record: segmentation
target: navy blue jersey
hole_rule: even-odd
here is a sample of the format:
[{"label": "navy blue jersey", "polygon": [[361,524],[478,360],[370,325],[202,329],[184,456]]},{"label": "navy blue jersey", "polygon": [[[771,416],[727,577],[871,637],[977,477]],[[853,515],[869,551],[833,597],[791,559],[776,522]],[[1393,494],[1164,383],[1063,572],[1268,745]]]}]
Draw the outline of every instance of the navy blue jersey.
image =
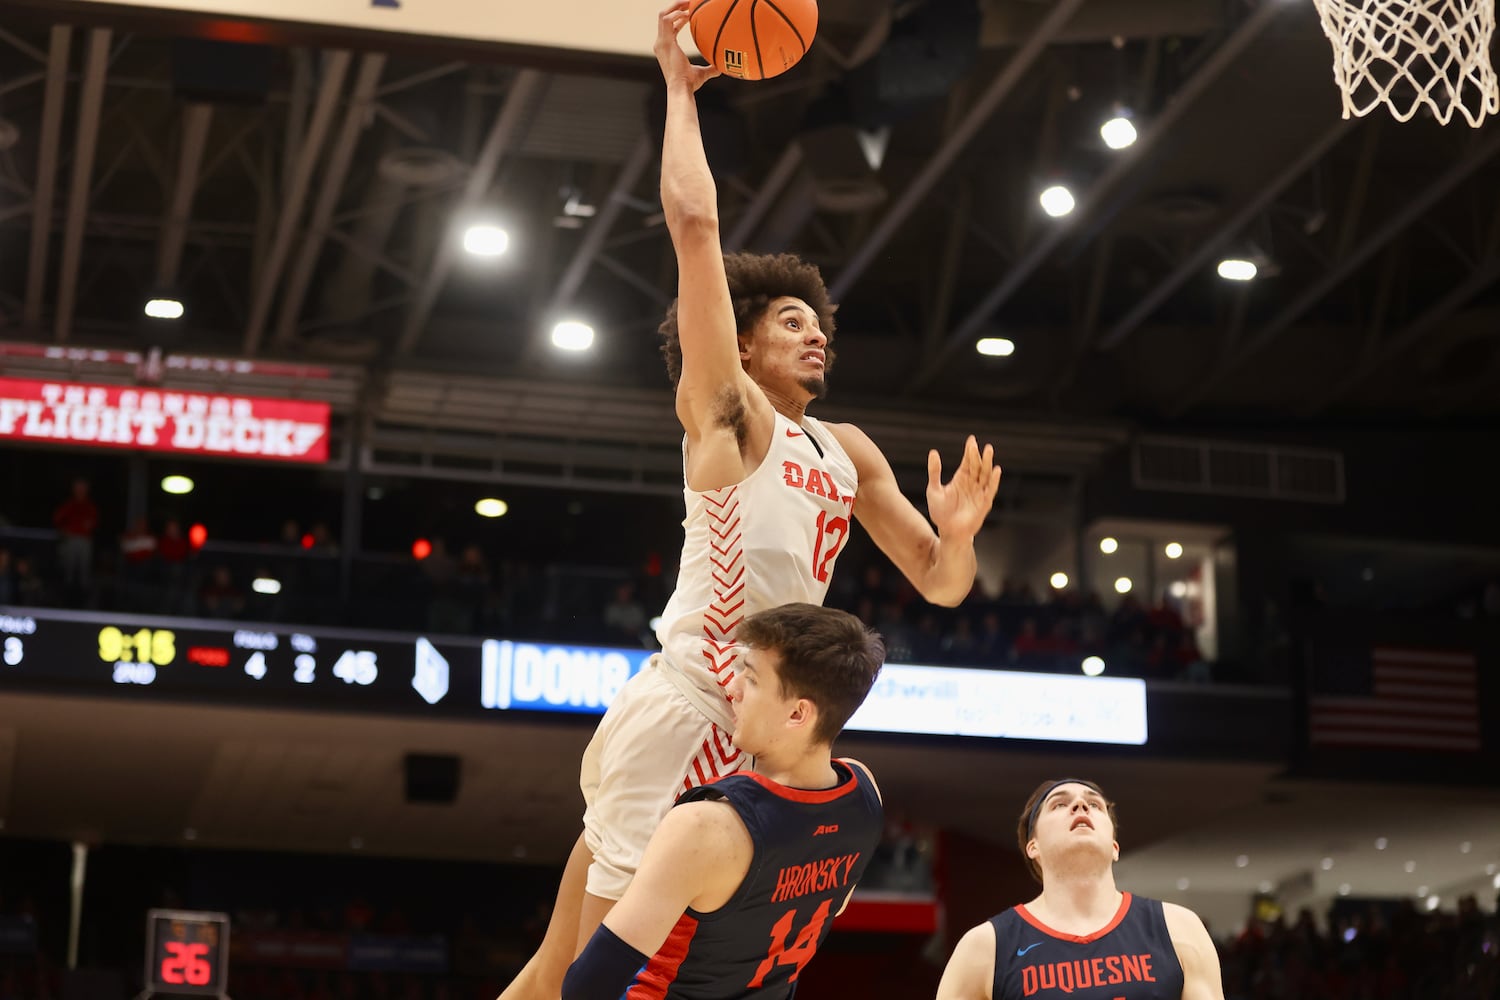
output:
[{"label": "navy blue jersey", "polygon": [[862,769],[836,759],[832,764],[840,780],[833,788],[813,791],[786,787],[753,772],[740,772],[682,793],[677,804],[705,799],[726,799],[736,810],[751,836],[755,853],[739,888],[723,907],[711,913],[687,910],[662,946],[637,975],[623,1000],[782,1000],[793,995],[798,974],[828,934],[834,916],[862,874],[879,841],[884,817],[874,785]]},{"label": "navy blue jersey", "polygon": [[1085,936],[1066,934],[1047,927],[1020,905],[991,918],[997,944],[992,1000],[1165,1000],[1181,1000],[1185,978],[1166,925],[1161,902],[1125,893],[1115,918],[1099,932]]}]

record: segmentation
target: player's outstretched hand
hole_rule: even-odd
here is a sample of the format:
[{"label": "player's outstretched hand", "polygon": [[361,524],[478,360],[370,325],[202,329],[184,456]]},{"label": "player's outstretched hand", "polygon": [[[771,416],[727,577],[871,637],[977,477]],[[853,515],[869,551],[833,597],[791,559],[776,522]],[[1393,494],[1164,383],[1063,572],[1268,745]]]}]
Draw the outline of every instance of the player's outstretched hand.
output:
[{"label": "player's outstretched hand", "polygon": [[972,538],[984,523],[996,495],[1001,476],[1001,469],[995,465],[992,445],[986,444],[981,453],[975,437],[971,435],[967,440],[962,461],[950,481],[944,485],[941,480],[941,458],[936,450],[930,451],[928,461],[929,480],[926,493],[929,516],[941,537]]},{"label": "player's outstretched hand", "polygon": [[691,63],[678,41],[678,36],[689,20],[689,0],[678,0],[659,14],[657,37],[653,48],[669,90],[675,82],[687,85],[692,93],[697,91],[707,80],[720,75],[720,71],[712,66],[696,66]]}]

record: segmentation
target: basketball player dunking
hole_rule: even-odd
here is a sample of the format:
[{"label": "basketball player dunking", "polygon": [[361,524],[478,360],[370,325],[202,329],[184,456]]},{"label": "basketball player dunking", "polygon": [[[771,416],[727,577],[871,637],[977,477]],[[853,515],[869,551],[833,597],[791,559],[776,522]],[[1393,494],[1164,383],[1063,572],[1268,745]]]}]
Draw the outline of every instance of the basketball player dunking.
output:
[{"label": "basketball player dunking", "polygon": [[633,881],[569,970],[562,1000],[778,1000],[792,996],[800,973],[824,939],[879,843],[883,823],[878,791],[862,764],[831,758],[831,743],[871,688],[883,660],[883,642],[852,614],[811,604],[789,604],[758,613],[743,622],[741,668],[729,686],[737,746],[754,757],[756,766],[683,793],[652,836]]},{"label": "basketball player dunking", "polygon": [[1095,783],[1074,779],[1046,781],[1031,795],[1018,821],[1018,841],[1032,874],[1042,885],[1042,893],[1031,902],[1013,907],[967,932],[957,945],[942,976],[936,997],[944,1000],[1224,1000],[1219,960],[1212,940],[1198,915],[1181,906],[1120,892],[1114,883],[1113,864],[1118,858],[1115,808]]},{"label": "basketball player dunking", "polygon": [[724,255],[720,244],[716,191],[699,130],[695,93],[716,71],[691,65],[676,38],[688,19],[688,2],[681,0],[660,14],[655,49],[668,91],[660,193],[679,268],[679,296],[662,324],[668,371],[676,387],[676,412],[684,428],[685,538],[677,584],[657,631],[663,650],[614,700],[585,753],[580,781],[585,800],[584,832],[570,856],[542,947],[502,996],[503,1000],[556,1000],[566,969],[630,882],[648,839],[678,793],[739,769],[746,761],[730,740],[731,716],[725,690],[741,669],[735,631],[746,615],[786,602],[822,603],[835,562],[856,517],[881,549],[929,602],[954,606],[969,593],[976,571],[973,539],[991,508],[1000,477],[991,448],[969,439],[957,473],[944,484],[937,452],[929,454],[928,520],[902,495],[888,462],[874,443],[854,425],[824,424],[806,415],[807,404],[825,392],[834,311],[817,269],[789,256]]}]

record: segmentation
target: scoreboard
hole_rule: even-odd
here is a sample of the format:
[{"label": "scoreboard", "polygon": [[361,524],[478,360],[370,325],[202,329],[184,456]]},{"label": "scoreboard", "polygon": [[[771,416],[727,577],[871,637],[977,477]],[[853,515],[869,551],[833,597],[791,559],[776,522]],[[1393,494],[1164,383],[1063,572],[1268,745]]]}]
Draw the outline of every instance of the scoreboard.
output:
[{"label": "scoreboard", "polygon": [[[492,717],[495,712],[536,712],[600,716],[629,679],[648,663],[648,650],[533,643],[494,638],[415,635],[374,631],[226,622],[141,615],[0,607],[0,691],[29,690],[153,699],[189,699],[248,706],[436,716]],[[1072,676],[887,663],[870,695],[846,728],[861,732],[1141,745],[1147,740],[1145,683],[1137,679]]]}]

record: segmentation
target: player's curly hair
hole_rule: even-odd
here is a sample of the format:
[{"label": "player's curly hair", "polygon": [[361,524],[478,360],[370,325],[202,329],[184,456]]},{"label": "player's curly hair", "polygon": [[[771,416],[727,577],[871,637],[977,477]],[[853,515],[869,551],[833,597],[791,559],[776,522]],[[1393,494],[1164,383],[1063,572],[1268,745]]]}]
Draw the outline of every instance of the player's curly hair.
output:
[{"label": "player's curly hair", "polygon": [[[835,325],[833,305],[818,268],[791,254],[766,255],[747,253],[725,254],[724,263],[735,319],[737,333],[743,334],[753,329],[763,317],[773,299],[786,296],[800,298],[817,314],[820,328],[827,340],[825,347],[825,372],[832,369],[835,356],[832,346]],[[658,330],[663,338],[662,351],[671,383],[675,388],[681,376],[681,351],[677,317],[678,303],[675,298]]]}]

